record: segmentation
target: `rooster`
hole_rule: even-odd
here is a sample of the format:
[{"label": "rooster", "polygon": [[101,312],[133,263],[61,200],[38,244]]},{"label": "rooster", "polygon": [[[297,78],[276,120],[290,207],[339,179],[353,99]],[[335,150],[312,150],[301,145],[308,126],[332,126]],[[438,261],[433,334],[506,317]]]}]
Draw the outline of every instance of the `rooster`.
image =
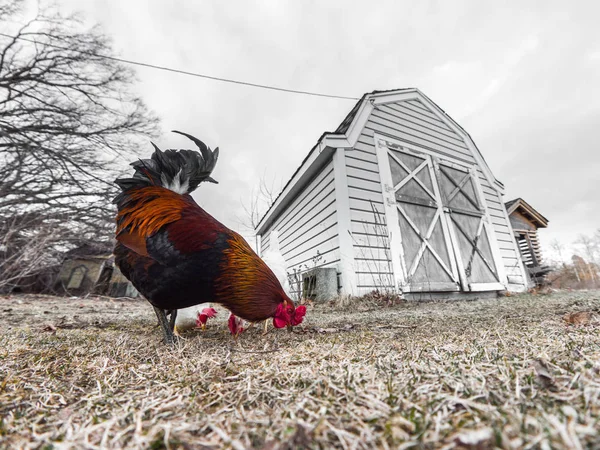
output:
[{"label": "rooster", "polygon": [[165,343],[174,343],[173,328],[178,309],[211,302],[221,304],[233,314],[252,323],[272,318],[275,328],[291,327],[302,322],[307,309],[303,306],[295,307],[294,303],[284,291],[275,275],[239,234],[227,228],[200,207],[189,194],[203,182],[217,182],[210,176],[218,160],[218,148],[213,151],[200,140],[188,134],[174,131],[192,140],[200,150],[161,150],[153,144],[155,150],[150,159],[144,159],[131,163],[135,171],[133,177],[115,180],[122,192],[114,199],[118,209],[115,253],[115,262],[121,271],[153,306],[163,331]]}]

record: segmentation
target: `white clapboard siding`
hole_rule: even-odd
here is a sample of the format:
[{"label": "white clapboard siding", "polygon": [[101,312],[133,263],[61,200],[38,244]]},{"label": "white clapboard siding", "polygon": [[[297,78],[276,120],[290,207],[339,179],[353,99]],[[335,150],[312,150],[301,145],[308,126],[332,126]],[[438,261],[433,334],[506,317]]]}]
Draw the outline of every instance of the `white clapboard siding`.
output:
[{"label": "white clapboard siding", "polygon": [[385,221],[382,223],[373,222],[372,217],[369,221],[355,221],[351,223],[351,234],[361,235],[378,236],[389,236],[388,230],[386,224],[385,226]]},{"label": "white clapboard siding", "polygon": [[390,261],[384,260],[360,259],[356,258],[354,264],[354,268],[357,273],[369,273],[386,274],[393,273],[393,269]]},{"label": "white clapboard siding", "polygon": [[394,277],[393,273],[383,273],[361,272],[356,272],[357,280],[357,286],[364,287],[370,287],[370,290],[378,289],[383,290],[394,286]]},{"label": "white clapboard siding", "polygon": [[282,253],[286,259],[291,262],[299,255],[304,255],[308,251],[320,245],[322,241],[328,240],[338,235],[335,218],[334,217],[327,220],[328,223],[321,224],[311,230],[310,232],[300,236],[284,249],[282,249]]},{"label": "white clapboard siding", "polygon": [[281,239],[284,239],[283,230],[288,229],[291,223],[296,222],[302,219],[298,216],[311,210],[322,201],[323,197],[334,189],[333,170],[331,162],[323,168],[311,182],[304,189],[274,222],[270,227],[268,231],[272,229],[276,229],[280,231]]},{"label": "white clapboard siding", "polygon": [[316,211],[311,211],[311,215],[304,220],[296,223],[294,229],[289,229],[286,235],[286,241],[281,243],[281,248],[282,252],[286,252],[298,245],[298,240],[305,240],[309,237],[314,235],[320,233],[322,228],[335,224],[336,207],[335,199],[322,202],[325,204],[319,204]]},{"label": "white clapboard siding", "polygon": [[304,248],[302,252],[295,253],[285,258],[290,267],[301,268],[303,271],[312,269],[317,262],[315,258],[318,258],[317,253],[322,257],[328,255],[328,260],[339,259],[339,252],[336,250],[339,249],[339,239],[337,235],[334,235],[322,240],[316,241],[312,246]]},{"label": "white clapboard siding", "polygon": [[370,189],[375,189],[380,191],[380,176],[376,166],[368,167],[370,165],[359,162],[356,164],[352,164],[352,161],[348,160],[347,163],[346,170],[348,178],[361,181],[367,182],[367,187]]},{"label": "white clapboard siding", "polygon": [[438,126],[442,129],[446,129],[450,131],[454,131],[435,114],[426,106],[418,100],[413,100],[405,102],[397,104],[406,107],[406,108],[422,115],[424,121],[428,120],[433,121],[432,123]]},{"label": "white clapboard siding", "polygon": [[280,243],[283,238],[280,227],[289,227],[292,220],[298,220],[298,216],[323,198],[318,196],[323,194],[323,192],[330,192],[333,187],[333,170],[330,163],[322,169],[300,193],[296,197],[292,203],[282,212],[262,235],[263,242],[269,242],[270,230],[277,229],[280,233]]},{"label": "white clapboard siding", "polygon": [[478,181],[481,186],[485,202],[487,206],[495,235],[506,274],[511,277],[510,284],[521,284],[526,285],[526,281],[523,279],[519,264],[519,259],[518,250],[510,229],[504,205],[501,201],[498,193],[491,185],[478,166],[477,171]]},{"label": "white clapboard siding", "polygon": [[385,248],[381,246],[367,245],[360,245],[354,244],[354,258],[357,259],[386,260],[385,259],[390,257],[390,252],[389,248]]},{"label": "white clapboard siding", "polygon": [[[278,230],[281,252],[286,262],[288,275],[295,272],[299,275],[315,267],[336,266],[340,259],[335,198],[335,187],[332,162],[329,162],[306,186],[272,223],[262,236],[261,250],[264,251],[269,248],[269,237],[271,230]],[[291,282],[292,293],[297,294],[297,287]]]},{"label": "white clapboard siding", "polygon": [[[403,124],[402,118],[375,109],[372,115],[370,122],[389,129],[394,130],[394,134],[399,138],[411,141],[425,147],[439,150],[443,152],[452,151],[470,158],[471,153],[463,142],[458,142],[447,138],[446,136],[437,134],[424,132],[422,127],[415,127],[411,128]],[[381,132],[382,128],[376,130]]]},{"label": "white clapboard siding", "polygon": [[270,249],[270,242],[268,234],[265,238],[265,236],[261,237],[260,249],[260,253],[261,255]]},{"label": "white clapboard siding", "polygon": [[377,108],[381,113],[390,115],[396,123],[407,129],[417,131],[424,134],[461,147],[465,149],[467,148],[461,136],[454,132],[444,127],[442,122],[437,119],[432,122],[423,119],[427,116],[423,116],[410,110],[404,109],[398,105],[391,104],[389,105],[381,105]]}]

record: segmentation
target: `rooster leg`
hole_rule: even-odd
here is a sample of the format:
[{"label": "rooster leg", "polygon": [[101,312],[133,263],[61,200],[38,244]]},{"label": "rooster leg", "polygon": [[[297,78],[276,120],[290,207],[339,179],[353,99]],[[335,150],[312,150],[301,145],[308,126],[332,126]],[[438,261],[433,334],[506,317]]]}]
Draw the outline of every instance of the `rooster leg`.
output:
[{"label": "rooster leg", "polygon": [[263,335],[266,335],[268,332],[268,325],[269,321],[267,320],[265,320]]},{"label": "rooster leg", "polygon": [[174,331],[175,327],[175,323],[178,311],[177,309],[173,309],[175,310],[170,310],[170,319],[169,324],[172,331]]},{"label": "rooster leg", "polygon": [[167,345],[173,345],[175,339],[168,319],[167,318],[165,310],[160,308],[154,307],[154,310],[160,323],[163,330],[164,340]]}]

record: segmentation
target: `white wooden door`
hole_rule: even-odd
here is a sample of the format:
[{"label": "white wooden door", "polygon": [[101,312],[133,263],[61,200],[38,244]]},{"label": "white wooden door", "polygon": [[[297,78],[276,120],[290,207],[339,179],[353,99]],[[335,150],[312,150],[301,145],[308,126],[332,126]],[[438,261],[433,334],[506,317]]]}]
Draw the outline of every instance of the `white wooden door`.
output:
[{"label": "white wooden door", "polygon": [[477,193],[476,182],[469,168],[440,161],[431,155],[415,151],[378,140],[377,144],[379,165],[384,192],[384,200],[395,276],[399,287],[405,292],[466,291],[480,291],[502,289],[490,244],[489,225],[486,221],[482,202]]},{"label": "white wooden door", "polygon": [[459,291],[460,287],[456,263],[452,250],[450,235],[444,215],[443,204],[436,178],[432,157],[403,148],[393,148],[386,145],[379,149],[382,172],[382,180],[386,194],[386,213],[391,242],[396,244],[392,248],[392,254],[395,258],[394,269],[399,286],[405,292]]},{"label": "white wooden door", "polygon": [[478,192],[474,170],[463,166],[443,161],[436,161],[436,171],[438,183],[441,191],[444,210],[448,223],[462,283],[464,290],[475,291],[497,290],[503,289],[492,249],[491,238],[493,231],[486,217],[483,202]]}]

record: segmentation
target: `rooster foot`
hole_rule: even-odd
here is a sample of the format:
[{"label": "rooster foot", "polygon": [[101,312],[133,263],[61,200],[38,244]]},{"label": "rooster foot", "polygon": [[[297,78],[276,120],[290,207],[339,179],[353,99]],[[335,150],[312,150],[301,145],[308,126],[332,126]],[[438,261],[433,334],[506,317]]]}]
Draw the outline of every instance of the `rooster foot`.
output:
[{"label": "rooster foot", "polygon": [[173,331],[175,327],[176,310],[170,311],[171,314],[170,321],[167,318],[167,311],[160,308],[154,307],[154,310],[156,314],[163,331],[164,343],[170,346],[174,345],[177,338]]},{"label": "rooster foot", "polygon": [[185,338],[180,334],[178,328],[177,330],[176,324],[173,328],[173,333],[174,337],[175,337],[180,340],[185,340]]}]

